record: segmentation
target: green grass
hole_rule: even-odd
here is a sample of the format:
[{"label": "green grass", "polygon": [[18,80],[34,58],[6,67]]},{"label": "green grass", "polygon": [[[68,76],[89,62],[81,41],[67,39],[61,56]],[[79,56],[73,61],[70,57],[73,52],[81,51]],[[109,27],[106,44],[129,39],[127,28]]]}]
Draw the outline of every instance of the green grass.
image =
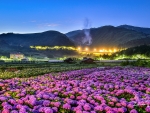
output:
[{"label": "green grass", "polygon": [[35,76],[53,72],[53,73],[58,72],[74,70],[82,69],[87,68],[92,68],[101,66],[98,64],[74,64],[58,63],[45,63],[41,64],[6,64],[0,65],[0,79],[7,79],[17,77],[22,78]]}]

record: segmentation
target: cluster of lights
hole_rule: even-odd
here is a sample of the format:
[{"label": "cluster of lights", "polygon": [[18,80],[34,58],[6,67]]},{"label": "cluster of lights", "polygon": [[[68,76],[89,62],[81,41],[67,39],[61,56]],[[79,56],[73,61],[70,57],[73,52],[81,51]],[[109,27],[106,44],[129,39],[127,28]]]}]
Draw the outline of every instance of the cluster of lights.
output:
[{"label": "cluster of lights", "polygon": [[37,50],[47,50],[45,49],[54,50],[61,50],[59,49],[66,50],[76,50],[76,48],[75,47],[61,46],[52,46],[54,47],[46,46],[30,46],[30,48],[33,48]]},{"label": "cluster of lights", "polygon": [[86,47],[86,48],[81,49],[81,47],[78,47],[78,51],[84,52],[84,51],[97,52],[110,52],[108,53],[117,52],[119,50],[114,48],[112,49],[99,49],[93,48],[95,49],[91,50],[90,49]]},{"label": "cluster of lights", "polygon": [[114,48],[112,49],[96,49],[98,48],[91,49],[87,47],[85,48],[78,47],[78,48],[73,47],[61,46],[55,46],[51,47],[47,46],[30,46],[30,48],[33,48],[39,50],[47,50],[45,49],[54,50],[61,50],[59,49],[66,50],[72,50],[82,52],[91,52],[95,53],[93,52],[98,53],[96,52],[105,53],[113,53],[118,51],[119,50]]}]

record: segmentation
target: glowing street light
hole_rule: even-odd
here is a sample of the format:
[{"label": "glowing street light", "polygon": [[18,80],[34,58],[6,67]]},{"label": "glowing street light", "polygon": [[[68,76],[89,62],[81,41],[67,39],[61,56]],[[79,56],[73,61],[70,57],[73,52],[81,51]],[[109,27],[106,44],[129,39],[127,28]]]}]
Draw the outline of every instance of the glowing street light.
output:
[{"label": "glowing street light", "polygon": [[103,52],[103,50],[99,50],[99,52]]},{"label": "glowing street light", "polygon": [[96,48],[93,50],[96,51]]},{"label": "glowing street light", "polygon": [[118,50],[114,49],[114,53],[115,52]]},{"label": "glowing street light", "polygon": [[110,50],[109,48],[109,52],[112,52],[111,48]]},{"label": "glowing street light", "polygon": [[85,48],[86,51],[88,51],[88,48]]},{"label": "glowing street light", "polygon": [[79,52],[81,49],[79,46],[78,48]]}]

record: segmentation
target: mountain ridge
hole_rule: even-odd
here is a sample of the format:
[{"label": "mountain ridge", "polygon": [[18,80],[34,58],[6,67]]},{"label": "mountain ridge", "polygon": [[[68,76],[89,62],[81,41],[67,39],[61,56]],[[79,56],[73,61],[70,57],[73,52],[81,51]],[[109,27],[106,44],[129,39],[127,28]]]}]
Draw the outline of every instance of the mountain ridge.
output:
[{"label": "mountain ridge", "polygon": [[[32,46],[71,46],[75,47],[80,46],[88,46],[92,48],[106,48],[104,47],[111,48],[115,48],[113,47],[120,48],[127,48],[147,44],[145,45],[150,45],[150,34],[144,33],[146,32],[150,30],[150,28],[146,28],[144,32],[145,28],[141,27],[139,31],[139,26],[137,31],[136,27],[137,28],[136,26],[125,25],[121,25],[116,27],[115,26],[107,25],[108,26],[103,26],[96,28],[90,28],[90,34],[92,38],[92,44],[90,45],[83,44],[82,41],[85,37],[85,29],[81,30],[79,30],[71,31],[65,34],[61,33],[58,31],[50,30],[42,32],[34,33],[21,34],[17,33],[6,33],[0,34],[0,50],[7,53],[12,52],[18,51],[25,52],[36,52],[53,55],[55,52],[59,52],[59,56],[63,55],[63,51],[52,51],[48,50],[42,51],[34,51],[29,47]],[[69,54],[69,51],[65,53]]]},{"label": "mountain ridge", "polygon": [[[115,47],[119,47],[123,46],[129,48],[127,47],[132,47],[130,46],[132,45],[128,46],[128,42],[135,40],[137,41],[137,40],[141,39],[148,38],[149,41],[149,36],[146,34],[142,32],[139,32],[134,30],[128,29],[124,27],[105,26],[101,26],[103,27],[93,28],[91,28],[90,31],[91,36],[93,41],[91,42],[93,42],[90,46],[90,47],[94,47],[94,46],[98,47],[102,46],[103,48],[103,46],[107,47],[105,46]],[[65,34],[77,45],[78,45],[87,46],[81,43],[82,37],[86,36],[84,34],[84,30],[78,30],[76,31],[72,31]],[[133,44],[133,46],[138,46],[135,44]],[[142,42],[141,45],[143,44]]]},{"label": "mountain ridge", "polygon": [[9,44],[11,46],[24,46],[28,47],[32,45],[35,46],[37,45],[42,46],[57,46],[55,45],[60,46],[74,46],[74,45],[67,36],[57,31],[44,31],[46,32],[38,33],[22,34],[11,33],[1,34],[0,36],[0,40],[2,40]]},{"label": "mountain ridge", "polygon": [[42,50],[36,50],[29,47],[32,46],[71,46],[75,47],[74,43],[64,34],[61,33],[57,31],[44,31],[46,32],[38,33],[23,34],[13,33],[4,33],[0,35],[0,54],[3,55],[7,55],[9,58],[9,54],[12,52],[19,52],[30,55],[33,54],[43,54],[47,56],[59,56],[63,55],[68,54],[68,53],[62,50],[62,51]]},{"label": "mountain ridge", "polygon": [[150,34],[150,28],[145,27],[141,27],[137,26],[128,25],[124,24],[126,25],[121,25],[116,27],[129,29],[131,30],[135,30],[135,31],[147,34]]}]

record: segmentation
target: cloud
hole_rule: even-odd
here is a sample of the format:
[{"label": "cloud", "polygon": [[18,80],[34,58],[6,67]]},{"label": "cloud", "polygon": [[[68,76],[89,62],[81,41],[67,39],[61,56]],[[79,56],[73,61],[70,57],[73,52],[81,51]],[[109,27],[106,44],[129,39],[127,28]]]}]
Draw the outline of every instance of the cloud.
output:
[{"label": "cloud", "polygon": [[43,23],[41,24],[37,24],[38,28],[42,29],[46,27],[55,27],[60,25],[61,24],[53,23]]},{"label": "cloud", "polygon": [[46,27],[52,27],[59,26],[61,24],[53,23],[42,23],[44,24],[39,24],[39,26]]},{"label": "cloud", "polygon": [[52,27],[59,26],[61,24],[50,23],[52,24],[48,24],[45,26]]}]

